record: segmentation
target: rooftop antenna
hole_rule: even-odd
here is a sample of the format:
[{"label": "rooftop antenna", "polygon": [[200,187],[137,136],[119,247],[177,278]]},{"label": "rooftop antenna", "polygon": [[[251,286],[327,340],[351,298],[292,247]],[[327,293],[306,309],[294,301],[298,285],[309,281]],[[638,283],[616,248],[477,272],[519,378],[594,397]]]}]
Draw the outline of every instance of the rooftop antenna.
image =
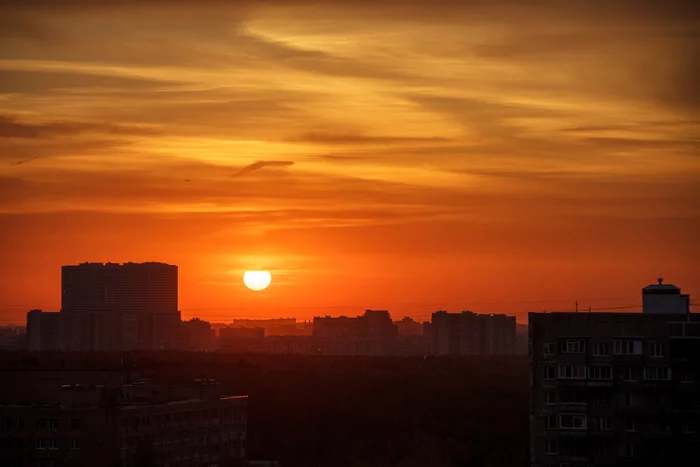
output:
[{"label": "rooftop antenna", "polygon": [[663,281],[663,278],[659,278],[657,279],[658,281],[658,285],[662,285]]},{"label": "rooftop antenna", "polygon": [[591,307],[589,304],[588,310],[589,314],[591,311]]},{"label": "rooftop antenna", "polygon": [[575,303],[575,312],[578,313],[578,311],[579,305],[577,300]]}]

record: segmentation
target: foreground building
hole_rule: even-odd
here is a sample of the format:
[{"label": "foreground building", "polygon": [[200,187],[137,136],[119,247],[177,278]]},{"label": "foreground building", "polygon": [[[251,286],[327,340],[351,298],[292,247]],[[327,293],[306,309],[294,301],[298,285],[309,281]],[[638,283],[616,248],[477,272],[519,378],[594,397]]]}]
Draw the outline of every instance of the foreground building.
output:
[{"label": "foreground building", "polygon": [[[225,460],[243,458],[246,454],[246,416],[247,398],[243,396],[221,396],[218,382],[211,380],[197,380],[189,383],[167,386],[155,385],[148,380],[118,385],[87,385],[71,384],[53,388],[50,395],[45,388],[34,398],[30,392],[14,400],[4,399],[0,405],[0,418],[3,422],[3,428],[0,432],[0,465],[17,466],[39,466],[122,467],[142,465],[155,466],[215,466]],[[30,401],[41,397],[41,404]]]},{"label": "foreground building", "polygon": [[647,465],[696,466],[700,457],[700,315],[689,314],[689,300],[675,287],[660,282],[644,289],[643,313],[533,313],[529,314],[531,461],[533,467],[564,466],[568,467]]}]

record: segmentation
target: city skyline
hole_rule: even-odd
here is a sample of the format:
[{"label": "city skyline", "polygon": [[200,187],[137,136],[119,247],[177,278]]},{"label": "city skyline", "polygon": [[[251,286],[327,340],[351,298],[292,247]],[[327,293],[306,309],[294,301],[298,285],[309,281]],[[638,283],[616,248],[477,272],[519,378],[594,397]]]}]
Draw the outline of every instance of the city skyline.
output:
[{"label": "city skyline", "polygon": [[[638,296],[634,299],[629,295],[620,297],[583,297],[583,300],[537,300],[518,302],[495,302],[475,303],[481,307],[459,306],[446,307],[433,304],[417,305],[427,311],[420,313],[403,313],[400,307],[382,306],[373,308],[394,308],[392,317],[397,320],[404,317],[414,319],[420,322],[429,322],[435,311],[462,312],[474,312],[484,315],[504,313],[516,317],[519,323],[526,323],[521,313],[512,310],[519,306],[533,311],[535,305],[541,305],[545,308],[536,311],[555,312],[566,312],[577,311],[584,312],[597,311],[636,312],[642,310],[642,302]],[[228,309],[207,310],[203,313],[199,310],[187,309],[183,310],[173,302],[173,311],[182,312],[182,320],[199,319],[209,322],[226,324],[237,321],[256,320],[295,319],[301,322],[310,321],[319,317],[346,317],[371,307],[360,305],[333,306],[316,308],[312,307],[300,308],[280,307],[278,314],[268,315],[255,314],[255,309],[242,310],[234,308]],[[93,268],[103,269],[111,266],[112,270],[120,270],[125,267],[136,268],[144,266],[174,268],[177,276],[178,266],[163,262],[151,261],[140,263],[129,261],[122,263],[109,261],[104,263],[96,262],[86,262],[74,265],[62,265],[61,269],[64,282],[66,272],[74,269]],[[56,312],[66,309],[63,307],[49,308],[38,306],[30,306],[21,311],[17,305],[12,312],[22,313],[18,320],[8,319],[0,320],[0,325],[19,325],[25,323],[27,310],[42,310],[46,312]],[[700,306],[697,302],[689,299],[690,309]],[[179,297],[179,287],[175,283],[173,292]],[[248,290],[252,293],[265,293],[265,291]],[[659,284],[663,283],[663,278],[657,278]],[[620,305],[623,301],[627,305]],[[210,314],[216,310],[217,314]],[[598,304],[595,308],[592,303]]]},{"label": "city skyline", "polygon": [[[0,225],[0,321],[16,323],[29,308],[58,309],[60,291],[54,278],[59,265],[87,261],[163,261],[181,266],[179,303],[185,317],[224,320],[223,310],[236,310],[240,317],[273,317],[282,306],[300,314],[391,307],[397,315],[424,316],[438,308],[515,313],[522,322],[529,311],[572,310],[575,302],[595,308],[637,304],[637,288],[661,276],[700,297],[700,185],[698,72],[696,6],[684,1],[536,2],[489,1],[387,2],[350,1],[192,2],[97,2],[0,1]],[[263,294],[247,291],[240,279],[245,270],[268,269],[275,279]]]}]

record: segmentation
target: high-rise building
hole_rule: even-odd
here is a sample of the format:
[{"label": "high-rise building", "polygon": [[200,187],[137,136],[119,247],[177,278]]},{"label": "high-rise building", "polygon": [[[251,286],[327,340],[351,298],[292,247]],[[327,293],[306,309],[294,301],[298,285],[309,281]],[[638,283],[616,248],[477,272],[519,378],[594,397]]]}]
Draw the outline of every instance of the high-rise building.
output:
[{"label": "high-rise building", "polygon": [[[645,300],[643,313],[531,313],[529,317],[531,460],[532,467],[566,466],[655,466],[659,465],[696,466],[700,454],[700,315],[689,314],[687,307],[677,306],[681,290],[664,286],[660,283],[643,291]],[[650,290],[664,298],[646,300]]]},{"label": "high-rise building", "polygon": [[436,355],[507,355],[514,354],[516,350],[516,324],[515,317],[502,314],[487,315],[466,311],[459,313],[449,313],[445,311],[433,312],[431,330],[432,336],[431,352]]},{"label": "high-rise building", "polygon": [[60,312],[44,312],[41,310],[30,310],[27,315],[27,346],[30,351],[57,351],[63,348],[64,344],[64,328]]},{"label": "high-rise building", "polygon": [[62,266],[62,314],[64,318],[67,337],[67,350],[92,351],[117,351],[121,350],[174,348],[180,328],[180,314],[178,310],[178,279],[177,266],[153,262],[149,263],[83,263],[76,266]]},{"label": "high-rise building", "polygon": [[363,315],[352,318],[344,316],[338,317],[315,317],[313,324],[313,337],[316,338],[315,343],[323,354],[336,355],[386,355],[392,353],[394,350],[398,333],[396,325],[392,321],[388,310],[371,310],[367,309]]}]

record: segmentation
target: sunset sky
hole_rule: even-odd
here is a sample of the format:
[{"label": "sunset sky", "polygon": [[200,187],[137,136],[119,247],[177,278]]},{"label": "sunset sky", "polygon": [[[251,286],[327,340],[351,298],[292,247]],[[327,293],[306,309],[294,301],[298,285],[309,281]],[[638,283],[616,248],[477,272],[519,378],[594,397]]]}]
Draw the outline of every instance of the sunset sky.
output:
[{"label": "sunset sky", "polygon": [[[396,319],[406,315],[424,318],[437,309],[505,312],[523,319],[528,311],[573,309],[575,299],[585,308],[640,304],[642,287],[661,277],[681,287],[697,304],[700,295],[700,15],[691,1],[361,1],[12,1],[0,1],[0,323],[22,322],[29,308],[60,309],[60,265],[91,261],[162,261],[180,266],[180,305],[184,316],[224,322],[234,317],[357,315],[367,308],[388,308]],[[252,292],[240,280],[246,269],[270,269],[274,282],[265,292]]]}]

